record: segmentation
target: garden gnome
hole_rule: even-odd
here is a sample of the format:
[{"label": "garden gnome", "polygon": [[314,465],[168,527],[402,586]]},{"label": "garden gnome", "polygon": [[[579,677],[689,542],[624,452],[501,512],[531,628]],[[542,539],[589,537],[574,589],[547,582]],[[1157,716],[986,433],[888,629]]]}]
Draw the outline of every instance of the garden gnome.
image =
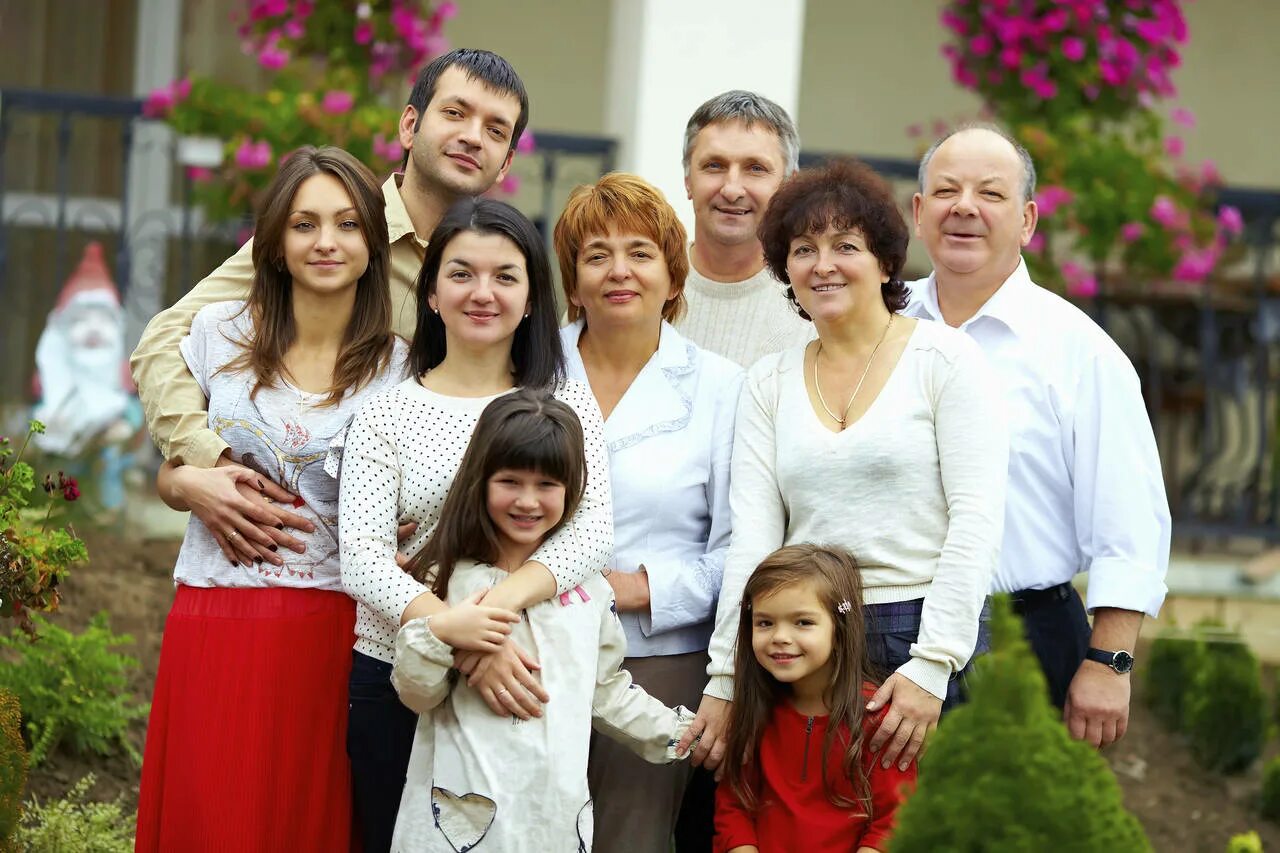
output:
[{"label": "garden gnome", "polygon": [[117,289],[104,262],[102,245],[94,241],[87,245],[79,265],[63,287],[41,335],[36,350],[36,383],[39,399],[32,415],[46,425],[45,433],[34,438],[42,451],[64,456],[81,456],[95,441],[113,449],[105,453],[101,498],[108,509],[115,500],[107,498],[114,490],[122,502],[123,495],[106,481],[119,482],[120,470],[108,470],[118,466],[118,447],[137,432],[137,403],[128,369],[124,314]]}]

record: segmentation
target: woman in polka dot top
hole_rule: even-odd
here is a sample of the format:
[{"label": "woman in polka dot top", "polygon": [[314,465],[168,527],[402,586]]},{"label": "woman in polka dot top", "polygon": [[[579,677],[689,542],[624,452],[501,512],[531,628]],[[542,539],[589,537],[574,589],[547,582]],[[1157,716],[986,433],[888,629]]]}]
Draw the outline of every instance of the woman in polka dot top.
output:
[{"label": "woman in polka dot top", "polygon": [[[342,583],[357,603],[356,640],[351,674],[348,740],[357,809],[367,851],[389,849],[417,718],[401,704],[390,682],[395,637],[402,623],[430,614],[432,629],[460,652],[459,666],[470,671],[473,686],[494,711],[529,718],[549,698],[531,673],[538,663],[507,637],[520,609],[572,589],[603,567],[613,551],[612,511],[602,416],[588,387],[565,378],[550,268],[541,239],[529,221],[512,207],[490,199],[466,199],[453,206],[431,236],[417,285],[419,313],[410,359],[413,377],[370,400],[351,421],[341,451],[339,522]],[[537,549],[528,562],[477,601],[468,600],[451,608],[399,567],[405,556],[415,554],[430,536],[480,414],[490,401],[518,387],[552,388],[555,396],[575,409],[584,429],[589,481],[574,517]],[[396,551],[398,524],[416,521],[417,530]]]}]

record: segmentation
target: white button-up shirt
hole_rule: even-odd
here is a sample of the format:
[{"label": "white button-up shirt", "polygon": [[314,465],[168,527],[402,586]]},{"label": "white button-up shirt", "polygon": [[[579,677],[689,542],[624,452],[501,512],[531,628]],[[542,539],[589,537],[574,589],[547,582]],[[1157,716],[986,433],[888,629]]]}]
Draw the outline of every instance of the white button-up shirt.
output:
[{"label": "white button-up shirt", "polygon": [[[666,322],[662,323],[658,348],[604,422],[605,438],[609,453],[614,519],[614,571],[635,572],[643,565],[647,573],[651,598],[649,611],[620,612],[630,658],[680,654],[707,650],[730,538],[729,479],[737,405],[745,372],[734,363],[691,343]],[[577,346],[585,321],[581,319],[561,330],[568,376],[585,383],[589,381]]]},{"label": "white button-up shirt", "polygon": [[[1171,522],[1157,448],[1135,370],[1125,355],[1097,324],[1075,306],[1032,282],[1023,262],[974,316],[959,327],[979,343],[1004,385],[1010,419],[1010,466],[1002,553],[993,586],[999,592],[1046,588],[1071,580],[1077,572],[1088,571],[1087,608],[1111,607],[1157,615],[1167,591],[1165,584],[1170,545]],[[942,322],[934,276],[911,283],[912,299],[904,314]]]}]

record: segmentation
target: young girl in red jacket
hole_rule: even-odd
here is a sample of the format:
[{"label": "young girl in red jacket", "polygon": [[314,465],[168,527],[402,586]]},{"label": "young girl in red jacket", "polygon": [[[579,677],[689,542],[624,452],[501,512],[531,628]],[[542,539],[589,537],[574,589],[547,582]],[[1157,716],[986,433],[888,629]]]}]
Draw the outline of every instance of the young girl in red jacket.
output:
[{"label": "young girl in red jacket", "polygon": [[796,545],[778,549],[757,567],[744,589],[736,647],[734,699],[730,713],[727,756],[743,756],[746,762],[729,760],[716,796],[715,853],[778,853],[801,850],[823,853],[867,853],[886,850],[896,808],[915,784],[916,766],[883,768],[866,745],[879,720],[864,714],[865,704],[875,691],[867,660],[859,569],[847,552],[813,545]]}]

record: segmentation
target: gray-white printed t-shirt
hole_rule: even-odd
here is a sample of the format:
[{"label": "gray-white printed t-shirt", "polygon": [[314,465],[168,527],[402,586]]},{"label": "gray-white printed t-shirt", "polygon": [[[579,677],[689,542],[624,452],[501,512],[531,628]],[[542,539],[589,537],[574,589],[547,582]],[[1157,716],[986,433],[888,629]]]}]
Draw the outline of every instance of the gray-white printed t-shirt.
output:
[{"label": "gray-white printed t-shirt", "polygon": [[189,335],[179,345],[185,361],[208,399],[209,428],[230,445],[232,458],[302,498],[302,505],[290,510],[315,522],[316,532],[289,531],[307,546],[303,554],[281,548],[284,566],[274,566],[265,561],[247,566],[230,564],[205,524],[192,514],[175,568],[175,582],[191,586],[239,588],[280,586],[342,591],[337,533],[338,481],[323,470],[330,443],[367,399],[399,383],[405,376],[408,346],[398,337],[389,366],[369,383],[346,394],[337,406],[322,406],[327,395],[299,390],[282,379],[250,396],[255,380],[251,371],[218,371],[244,352],[240,341],[249,340],[254,325],[241,300],[208,304],[195,315]]}]

